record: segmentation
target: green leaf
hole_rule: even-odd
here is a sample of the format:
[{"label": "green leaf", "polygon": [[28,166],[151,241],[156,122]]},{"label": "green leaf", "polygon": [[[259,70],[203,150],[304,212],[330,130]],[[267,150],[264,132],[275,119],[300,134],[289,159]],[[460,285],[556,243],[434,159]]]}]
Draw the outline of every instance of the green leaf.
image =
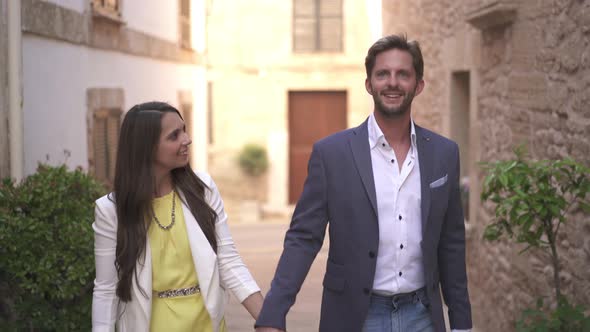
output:
[{"label": "green leaf", "polygon": [[589,214],[590,212],[590,203],[588,202],[583,201],[579,201],[578,203],[580,207],[581,207],[584,212],[584,213]]},{"label": "green leaf", "polygon": [[[91,291],[86,291],[86,286],[94,276],[93,235],[91,224],[94,212],[94,200],[104,194],[103,186],[86,174],[76,171],[68,171],[65,166],[54,167],[40,164],[37,173],[31,175],[13,188],[7,186],[4,180],[0,189],[3,198],[0,203],[0,217],[7,222],[0,222],[0,278],[5,288],[12,291],[2,294],[4,303],[14,304],[9,310],[18,315],[18,320],[13,324],[15,330],[32,331],[83,331],[90,330],[90,319]],[[0,313],[0,325],[4,326]],[[85,280],[83,286],[80,280]],[[84,191],[73,190],[79,188]]]}]

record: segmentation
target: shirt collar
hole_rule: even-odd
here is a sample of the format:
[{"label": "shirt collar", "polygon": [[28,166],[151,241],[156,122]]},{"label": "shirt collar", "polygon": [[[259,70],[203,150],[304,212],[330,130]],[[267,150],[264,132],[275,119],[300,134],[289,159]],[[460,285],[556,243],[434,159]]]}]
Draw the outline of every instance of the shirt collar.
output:
[{"label": "shirt collar", "polygon": [[[388,143],[385,139],[384,135],[376,121],[374,114],[375,113],[371,113],[369,117],[368,124],[368,134],[370,149],[376,148],[377,144],[384,143]],[[410,126],[411,142],[411,146],[414,151],[417,150],[415,125],[413,119],[411,119]]]}]

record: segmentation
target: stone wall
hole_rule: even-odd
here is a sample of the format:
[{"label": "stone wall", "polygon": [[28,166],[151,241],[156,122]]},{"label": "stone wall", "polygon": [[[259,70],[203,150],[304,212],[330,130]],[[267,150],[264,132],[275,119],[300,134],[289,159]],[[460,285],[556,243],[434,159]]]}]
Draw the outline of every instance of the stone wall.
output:
[{"label": "stone wall", "polygon": [[[501,1],[481,1],[422,0],[384,3],[384,32],[389,33],[406,31],[411,39],[421,40],[424,52],[427,89],[419,98],[415,110],[417,121],[449,135],[445,123],[449,105],[448,78],[460,56],[467,54],[468,59],[463,59],[475,82],[475,101],[471,141],[478,146],[471,147],[471,163],[511,158],[513,146],[526,143],[533,158],[554,159],[569,156],[586,165],[590,164],[590,34],[590,1],[578,0],[515,1],[509,2],[517,11],[512,23],[484,29],[480,31],[466,23],[467,16],[475,10]],[[552,297],[552,268],[547,254],[535,250],[521,256],[517,253],[525,247],[510,244],[506,241],[491,244],[482,241],[483,228],[491,220],[492,206],[482,206],[476,199],[471,211],[476,211],[474,221],[468,225],[468,269],[475,327],[484,331],[507,331],[513,329],[514,321],[525,307],[532,306],[538,296]],[[559,253],[563,261],[562,285],[564,293],[571,297],[575,303],[590,306],[590,217],[579,211],[573,211],[561,231]],[[447,49],[449,45],[457,45],[470,40],[473,35],[478,35],[478,42],[472,50]],[[476,172],[476,178],[481,182],[483,175]],[[472,196],[478,196],[478,190],[472,190]]]}]

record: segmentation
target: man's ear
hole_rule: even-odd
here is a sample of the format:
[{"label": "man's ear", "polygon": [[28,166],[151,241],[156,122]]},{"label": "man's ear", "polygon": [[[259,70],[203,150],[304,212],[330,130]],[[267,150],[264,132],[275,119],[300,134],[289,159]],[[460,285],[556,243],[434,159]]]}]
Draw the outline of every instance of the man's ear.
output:
[{"label": "man's ear", "polygon": [[365,87],[367,92],[371,95],[372,95],[372,87],[370,81],[370,79],[368,78],[366,78],[365,83]]},{"label": "man's ear", "polygon": [[425,82],[422,78],[420,81],[419,80],[416,87],[416,91],[415,96],[419,95],[423,90],[425,86]]}]

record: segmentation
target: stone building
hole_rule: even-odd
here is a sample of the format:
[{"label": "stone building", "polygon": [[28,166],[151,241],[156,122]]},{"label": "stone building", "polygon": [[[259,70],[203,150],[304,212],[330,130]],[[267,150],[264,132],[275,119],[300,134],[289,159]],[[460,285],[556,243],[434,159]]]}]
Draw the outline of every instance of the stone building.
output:
[{"label": "stone building", "polygon": [[[193,137],[192,154],[193,165],[201,169],[206,168],[206,92],[204,50],[205,40],[205,0],[156,1],[84,0],[36,0],[2,1],[0,19],[0,125],[0,175],[18,178],[34,172],[39,162],[87,168],[98,178],[109,184],[114,174],[116,144],[122,115],[133,105],[145,101],[159,100],[168,102],[178,107],[187,121],[187,126]],[[21,19],[16,30],[4,29],[13,18]],[[7,53],[18,61],[17,66],[11,66],[5,61]],[[4,98],[10,91],[19,93],[15,98]],[[7,124],[17,129],[10,132],[3,127]],[[9,160],[15,166],[10,169],[6,165]],[[5,87],[11,84],[17,88],[10,90]],[[16,75],[6,74],[15,68]],[[7,40],[17,40],[16,44],[9,44]],[[9,110],[8,99],[12,102]],[[13,144],[20,141],[20,146]]]},{"label": "stone building", "polygon": [[[329,134],[358,124],[364,120],[371,110],[371,100],[364,87],[364,57],[371,40],[380,34],[380,7],[369,7],[366,1],[326,0],[317,1],[215,0],[209,9],[207,21],[207,68],[210,97],[210,118],[209,157],[210,169],[219,186],[230,215],[247,220],[255,220],[262,213],[263,217],[289,214],[289,205],[296,201],[301,191],[313,142]],[[252,178],[242,172],[235,161],[239,152],[246,143],[255,143],[267,149],[271,165],[264,177]]]},{"label": "stone building", "polygon": [[[509,1],[495,0],[424,0],[420,1],[382,1],[384,34],[406,32],[410,39],[420,40],[424,52],[426,89],[418,99],[413,111],[418,122],[456,140],[461,147],[462,175],[469,180],[470,192],[468,222],[468,268],[475,326],[482,331],[510,331],[523,308],[533,306],[537,296],[552,296],[552,268],[548,255],[533,251],[521,256],[517,253],[525,247],[504,242],[488,243],[482,240],[483,229],[491,218],[493,210],[479,202],[480,185],[483,176],[477,162],[512,158],[512,148],[525,142],[531,156],[538,159],[554,159],[569,156],[586,165],[590,164],[590,15],[590,0]],[[561,232],[559,248],[563,263],[561,276],[564,292],[577,304],[590,305],[590,217],[574,210]]]}]

